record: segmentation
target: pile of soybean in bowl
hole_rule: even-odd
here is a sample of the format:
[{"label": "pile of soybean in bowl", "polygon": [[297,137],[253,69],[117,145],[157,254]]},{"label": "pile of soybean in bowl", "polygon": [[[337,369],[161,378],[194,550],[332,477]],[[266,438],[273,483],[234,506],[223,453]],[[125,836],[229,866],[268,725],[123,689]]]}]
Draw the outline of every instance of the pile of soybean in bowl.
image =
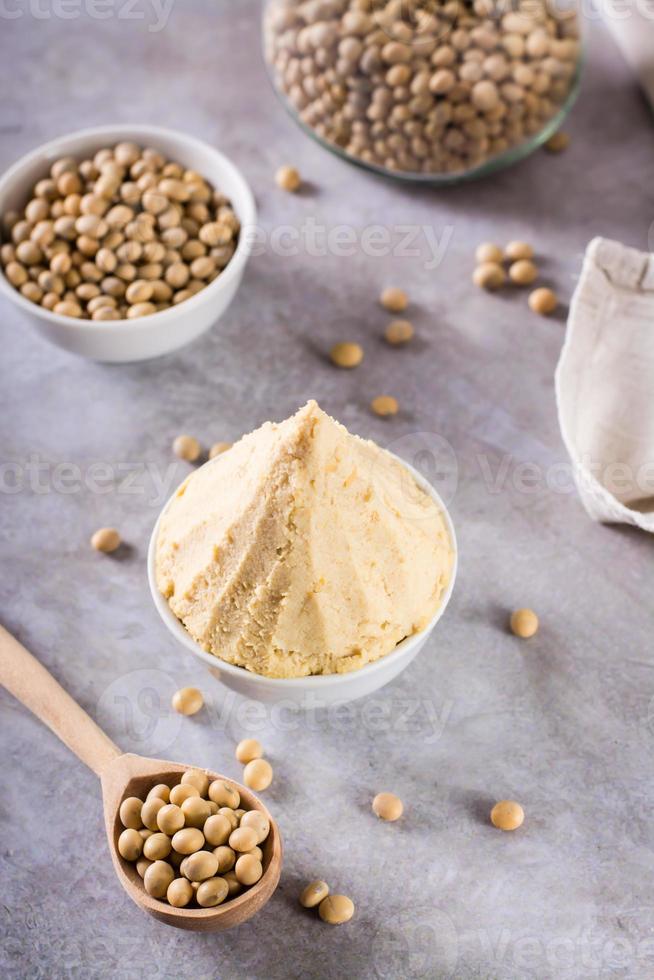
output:
[{"label": "pile of soybean in bowl", "polygon": [[114,147],[101,149],[91,158],[79,160],[69,155],[53,162],[49,173],[36,183],[24,208],[2,215],[3,243],[0,247],[0,260],[6,279],[28,300],[60,315],[97,321],[132,319],[156,313],[191,298],[218,277],[230,261],[236,249],[240,226],[229,200],[200,174],[164,157],[158,150],[123,141]]},{"label": "pile of soybean in bowl", "polygon": [[151,789],[144,801],[136,797],[127,797],[121,804],[119,814],[123,829],[118,840],[118,851],[124,859],[134,864],[148,894],[177,908],[189,906],[214,907],[256,883],[263,876],[263,853],[260,846],[268,836],[271,826],[262,811],[241,809],[239,791],[230,783],[221,779],[212,780],[202,770],[187,770],[178,785],[158,784]]},{"label": "pile of soybean in bowl", "polygon": [[438,3],[429,0],[319,0],[268,0],[264,25],[266,54],[276,87],[302,123],[323,141],[365,164],[394,173],[438,175],[470,173],[518,146],[529,143],[557,117],[576,83],[580,54],[578,24],[574,10],[542,0],[448,0]]}]

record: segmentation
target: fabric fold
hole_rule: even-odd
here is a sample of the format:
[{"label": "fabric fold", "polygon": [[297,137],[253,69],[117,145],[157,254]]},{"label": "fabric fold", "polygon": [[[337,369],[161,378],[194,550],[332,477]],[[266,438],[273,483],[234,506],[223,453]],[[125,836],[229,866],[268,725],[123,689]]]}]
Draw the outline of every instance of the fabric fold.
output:
[{"label": "fabric fold", "polygon": [[565,342],[556,373],[557,410],[563,439],[573,464],[574,477],[583,505],[595,521],[628,523],[654,533],[654,256],[599,237],[587,247],[580,279],[571,303]]}]

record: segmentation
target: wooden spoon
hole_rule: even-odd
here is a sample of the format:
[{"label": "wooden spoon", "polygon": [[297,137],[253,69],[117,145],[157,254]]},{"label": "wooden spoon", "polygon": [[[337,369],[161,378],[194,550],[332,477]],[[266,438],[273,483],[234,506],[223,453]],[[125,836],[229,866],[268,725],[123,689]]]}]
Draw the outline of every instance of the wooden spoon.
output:
[{"label": "wooden spoon", "polygon": [[212,909],[178,909],[148,895],[134,865],[124,860],[118,852],[117,843],[122,828],[118,812],[122,800],[130,795],[144,799],[151,787],[160,782],[174,786],[190,766],[123,753],[27,650],[0,625],[0,682],[21,702],[56,734],[101,780],[105,823],[110,851],[116,873],[125,891],[136,904],[159,920],[172,926],[195,931],[216,931],[228,929],[243,923],[263,907],[277,887],[282,867],[282,845],[278,827],[263,804],[248,789],[217,773],[208,773],[212,778],[226,779],[238,788],[244,808],[260,810],[270,821],[270,834],[262,845],[264,874],[258,882],[238,896]]}]

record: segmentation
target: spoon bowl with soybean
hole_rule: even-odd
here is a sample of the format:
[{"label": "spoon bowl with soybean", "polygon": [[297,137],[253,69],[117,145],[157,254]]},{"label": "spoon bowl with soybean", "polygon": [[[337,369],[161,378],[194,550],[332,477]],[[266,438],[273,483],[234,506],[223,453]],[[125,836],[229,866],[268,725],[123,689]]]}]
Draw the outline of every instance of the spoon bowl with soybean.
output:
[{"label": "spoon bowl with soybean", "polygon": [[55,733],[73,753],[100,778],[103,797],[104,817],[110,853],[118,879],[129,896],[140,908],[164,923],[183,929],[208,932],[225,930],[244,923],[265,905],[277,887],[282,867],[282,845],[278,827],[261,801],[247,788],[220,774],[204,770],[210,779],[225,779],[238,789],[244,809],[261,811],[269,821],[271,831],[261,846],[263,853],[263,874],[258,882],[237,896],[211,908],[176,908],[148,894],[135,866],[122,858],[118,851],[118,839],[123,828],[119,815],[120,803],[128,797],[144,798],[155,784],[177,785],[185,771],[196,767],[123,753],[23,645],[0,625],[0,680],[9,692]]}]

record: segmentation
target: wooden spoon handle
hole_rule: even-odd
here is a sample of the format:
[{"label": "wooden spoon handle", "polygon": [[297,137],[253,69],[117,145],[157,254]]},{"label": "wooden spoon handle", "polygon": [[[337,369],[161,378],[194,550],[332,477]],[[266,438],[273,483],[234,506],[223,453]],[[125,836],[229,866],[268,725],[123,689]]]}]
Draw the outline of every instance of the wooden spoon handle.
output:
[{"label": "wooden spoon handle", "polygon": [[57,682],[32,654],[0,625],[0,682],[25,706],[44,723],[98,776],[110,762],[122,753],[88,715]]}]

